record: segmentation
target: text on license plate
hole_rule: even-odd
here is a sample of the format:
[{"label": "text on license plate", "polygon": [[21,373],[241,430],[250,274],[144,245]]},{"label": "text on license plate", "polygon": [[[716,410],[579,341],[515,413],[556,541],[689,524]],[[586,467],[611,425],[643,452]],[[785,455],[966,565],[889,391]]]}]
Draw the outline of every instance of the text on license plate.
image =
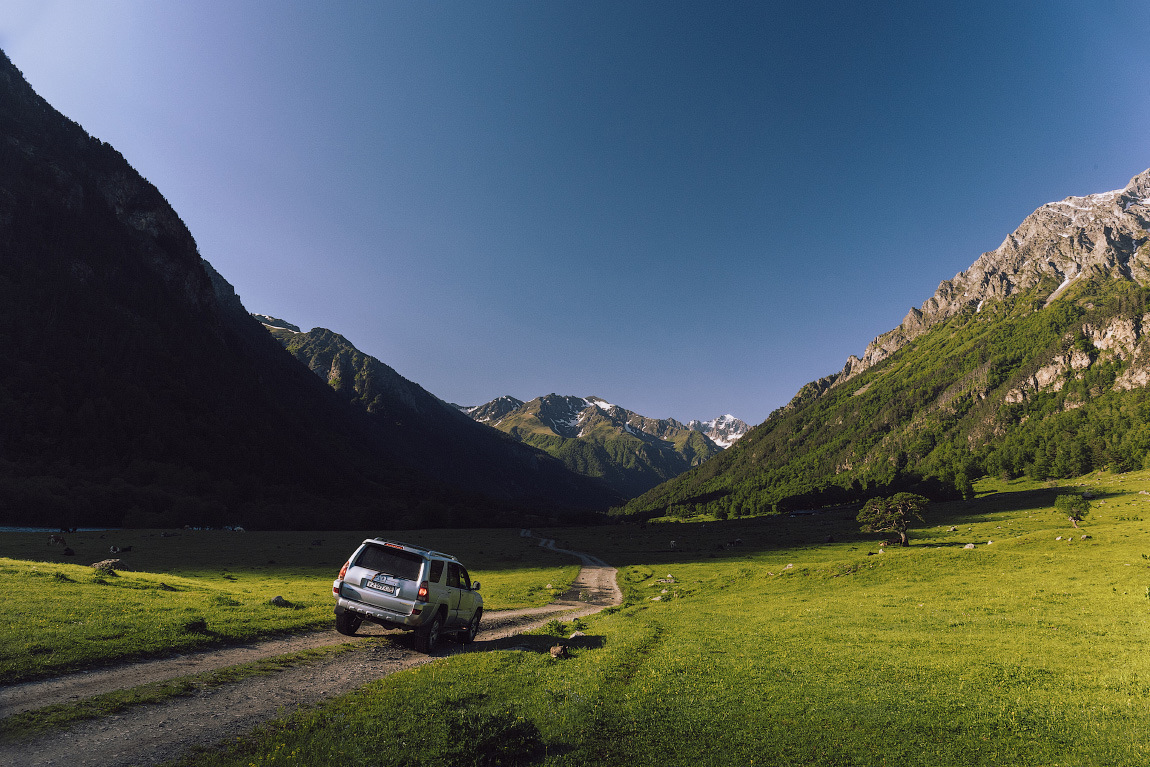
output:
[{"label": "text on license plate", "polygon": [[396,587],[390,584],[382,583],[371,581],[367,581],[364,585],[369,588],[382,591],[386,593],[393,594],[396,592]]}]

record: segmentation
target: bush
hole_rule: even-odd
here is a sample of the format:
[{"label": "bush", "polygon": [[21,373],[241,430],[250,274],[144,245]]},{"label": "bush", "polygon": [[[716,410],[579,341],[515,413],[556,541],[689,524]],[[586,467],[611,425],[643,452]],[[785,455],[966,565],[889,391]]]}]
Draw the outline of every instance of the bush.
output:
[{"label": "bush", "polygon": [[1061,494],[1056,497],[1055,502],[1055,508],[1067,516],[1069,520],[1075,523],[1082,520],[1090,511],[1090,505],[1088,500],[1081,495],[1075,494]]}]

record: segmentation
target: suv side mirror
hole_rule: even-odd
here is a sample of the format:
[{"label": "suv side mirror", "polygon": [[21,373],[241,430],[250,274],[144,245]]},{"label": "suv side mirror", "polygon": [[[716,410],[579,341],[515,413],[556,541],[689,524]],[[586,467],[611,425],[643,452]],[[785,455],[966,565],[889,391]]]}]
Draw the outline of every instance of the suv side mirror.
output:
[{"label": "suv side mirror", "polygon": [[472,583],[471,588],[472,591],[478,591],[480,588],[480,582],[476,581]]}]

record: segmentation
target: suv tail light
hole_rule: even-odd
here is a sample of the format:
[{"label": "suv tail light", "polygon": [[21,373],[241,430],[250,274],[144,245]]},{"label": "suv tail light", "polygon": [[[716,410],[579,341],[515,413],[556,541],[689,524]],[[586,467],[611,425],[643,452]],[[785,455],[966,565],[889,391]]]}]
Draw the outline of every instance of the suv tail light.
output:
[{"label": "suv tail light", "polygon": [[428,581],[422,581],[417,592],[416,601],[421,602],[428,602],[429,586]]},{"label": "suv tail light", "polygon": [[345,562],[338,574],[337,579],[338,582],[334,583],[332,588],[333,594],[338,597],[340,594],[341,582],[345,577],[350,564],[350,560]]}]

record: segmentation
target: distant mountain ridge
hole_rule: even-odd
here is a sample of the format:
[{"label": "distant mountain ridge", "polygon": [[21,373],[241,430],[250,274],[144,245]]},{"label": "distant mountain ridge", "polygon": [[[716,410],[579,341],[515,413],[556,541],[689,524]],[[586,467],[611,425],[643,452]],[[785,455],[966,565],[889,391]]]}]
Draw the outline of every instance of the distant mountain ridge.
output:
[{"label": "distant mountain ridge", "polygon": [[633,496],[708,459],[745,434],[749,426],[730,415],[709,422],[693,421],[687,425],[673,419],[652,419],[617,406],[599,397],[580,397],[551,394],[525,402],[510,396],[503,396],[482,405],[469,407],[456,406],[472,418],[509,434],[517,439],[540,448],[562,460],[574,471],[601,478],[625,495]]},{"label": "distant mountain ridge", "polygon": [[266,315],[253,314],[286,349],[347,402],[368,414],[373,433],[391,447],[399,461],[445,483],[516,505],[536,504],[542,509],[567,507],[603,510],[623,499],[600,482],[571,471],[555,458],[471,419],[376,358],[359,350],[346,337],[322,327],[303,332],[294,324]]}]

